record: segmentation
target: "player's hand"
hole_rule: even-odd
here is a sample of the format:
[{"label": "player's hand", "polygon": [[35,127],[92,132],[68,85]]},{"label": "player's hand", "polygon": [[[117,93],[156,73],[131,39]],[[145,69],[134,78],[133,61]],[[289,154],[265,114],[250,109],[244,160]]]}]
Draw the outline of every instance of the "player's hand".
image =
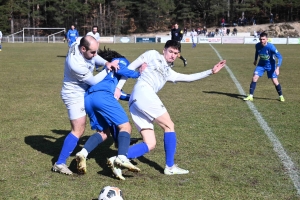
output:
[{"label": "player's hand", "polygon": [[221,61],[214,66],[212,70],[213,75],[214,74],[220,71],[226,64],[226,60],[223,60]]},{"label": "player's hand", "polygon": [[278,77],[279,73],[279,68],[281,67],[277,67],[275,71],[275,72]]},{"label": "player's hand", "polygon": [[112,62],[108,62],[105,64],[107,69],[111,71],[114,70],[115,71],[119,70],[119,66],[118,63],[119,65],[119,60],[115,60]]},{"label": "player's hand", "polygon": [[253,63],[255,67],[257,63],[257,62],[256,59]]},{"label": "player's hand", "polygon": [[139,72],[142,73],[147,67],[147,63],[143,63],[139,68]]},{"label": "player's hand", "polygon": [[120,89],[116,87],[114,94],[114,98],[118,100],[119,100],[119,99],[121,95],[121,90]]}]

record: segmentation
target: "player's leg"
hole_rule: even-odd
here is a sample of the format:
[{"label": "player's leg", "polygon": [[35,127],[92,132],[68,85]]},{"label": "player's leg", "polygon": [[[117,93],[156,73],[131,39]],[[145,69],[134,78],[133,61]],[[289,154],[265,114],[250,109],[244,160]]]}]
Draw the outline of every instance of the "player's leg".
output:
[{"label": "player's leg", "polygon": [[175,157],[177,142],[176,133],[174,129],[174,124],[172,121],[168,112],[165,112],[164,114],[155,119],[155,121],[164,131],[164,146],[165,152],[166,166],[164,172],[167,175],[181,174],[185,174],[189,173],[189,171],[178,167],[175,163]]},{"label": "player's leg", "polygon": [[86,121],[86,114],[83,108],[84,108],[84,103],[82,102],[78,102],[80,103],[70,105],[66,105],[67,107],[71,125],[71,131],[66,137],[64,141],[62,149],[58,158],[52,169],[54,171],[70,175],[73,173],[67,168],[66,162],[69,157],[77,145],[79,138],[84,134]]},{"label": "player's leg", "polygon": [[285,100],[283,96],[281,86],[278,80],[278,76],[276,75],[275,71],[269,71],[267,72],[268,74],[268,78],[271,78],[272,81],[279,96],[279,101],[284,102]]},{"label": "player's leg", "polygon": [[183,61],[184,65],[184,68],[187,64],[187,60],[179,53],[178,54],[178,58],[179,58]]},{"label": "player's leg", "polygon": [[254,71],[251,83],[250,84],[249,91],[249,95],[242,100],[247,101],[253,101],[253,98],[254,92],[256,88],[256,84],[260,76],[261,77],[263,75],[265,70],[264,67],[257,66]]}]

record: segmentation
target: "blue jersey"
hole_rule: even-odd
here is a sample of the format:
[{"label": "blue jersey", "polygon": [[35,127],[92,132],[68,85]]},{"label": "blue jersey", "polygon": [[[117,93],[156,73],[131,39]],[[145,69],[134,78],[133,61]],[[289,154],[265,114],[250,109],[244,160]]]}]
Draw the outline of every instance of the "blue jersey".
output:
[{"label": "blue jersey", "polygon": [[258,66],[264,67],[266,69],[270,69],[275,67],[276,63],[275,57],[279,61],[277,62],[277,66],[281,66],[282,61],[282,57],[281,55],[273,44],[269,43],[266,44],[266,46],[264,46],[260,43],[257,43],[255,47],[256,48],[255,55],[255,59],[256,61],[259,55],[260,60],[259,58]]},{"label": "blue jersey", "polygon": [[92,129],[102,131],[113,125],[117,126],[124,123],[129,122],[129,120],[125,111],[121,105],[114,96],[115,89],[117,85],[118,81],[117,75],[125,76],[129,78],[138,78],[141,73],[134,71],[127,68],[129,64],[128,60],[124,58],[117,58],[112,60],[119,60],[119,65],[120,69],[116,72],[111,72],[101,81],[95,85],[92,86],[87,90],[85,98],[85,108],[88,115],[90,119],[90,124]]},{"label": "blue jersey", "polygon": [[138,78],[140,74],[139,72],[128,69],[129,61],[125,58],[116,58],[111,61],[118,60],[119,60],[119,65],[120,69],[116,72],[113,71],[108,74],[103,80],[95,85],[90,87],[87,91],[89,93],[91,93],[97,91],[106,91],[110,93],[114,94],[116,87],[120,77],[123,76],[130,78]]},{"label": "blue jersey", "polygon": [[77,37],[79,37],[78,31],[75,29],[74,30],[70,29],[69,29],[67,33],[67,39],[71,41],[69,43],[71,44],[75,42]]}]

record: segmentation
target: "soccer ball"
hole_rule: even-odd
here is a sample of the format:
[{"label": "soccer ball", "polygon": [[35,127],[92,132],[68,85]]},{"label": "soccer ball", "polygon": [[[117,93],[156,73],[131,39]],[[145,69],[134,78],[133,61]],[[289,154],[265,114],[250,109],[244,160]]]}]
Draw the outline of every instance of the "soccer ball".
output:
[{"label": "soccer ball", "polygon": [[101,191],[99,195],[98,200],[123,200],[123,196],[122,191],[117,187],[107,186],[105,187],[101,190]]}]

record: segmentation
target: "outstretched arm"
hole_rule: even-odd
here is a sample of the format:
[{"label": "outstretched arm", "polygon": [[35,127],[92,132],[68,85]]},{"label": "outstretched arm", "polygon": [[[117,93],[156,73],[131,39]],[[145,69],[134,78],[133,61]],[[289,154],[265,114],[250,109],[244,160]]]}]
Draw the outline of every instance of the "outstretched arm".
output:
[{"label": "outstretched arm", "polygon": [[172,76],[171,75],[169,80],[168,78],[168,81],[177,82],[190,82],[202,79],[207,77],[211,75],[219,72],[226,64],[226,60],[223,60],[221,61],[215,65],[212,69],[204,71],[199,73],[189,74],[190,75],[177,73],[174,71],[172,72],[176,73]]}]

